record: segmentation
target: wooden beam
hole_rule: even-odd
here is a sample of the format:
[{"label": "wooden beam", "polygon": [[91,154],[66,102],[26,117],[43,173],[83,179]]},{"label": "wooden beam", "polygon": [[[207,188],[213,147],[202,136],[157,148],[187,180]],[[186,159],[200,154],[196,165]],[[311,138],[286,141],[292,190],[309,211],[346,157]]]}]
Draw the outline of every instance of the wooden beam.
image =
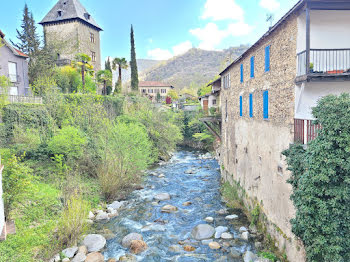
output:
[{"label": "wooden beam", "polygon": [[209,124],[205,121],[203,121],[203,122],[212,134],[220,140],[221,143],[221,137]]}]

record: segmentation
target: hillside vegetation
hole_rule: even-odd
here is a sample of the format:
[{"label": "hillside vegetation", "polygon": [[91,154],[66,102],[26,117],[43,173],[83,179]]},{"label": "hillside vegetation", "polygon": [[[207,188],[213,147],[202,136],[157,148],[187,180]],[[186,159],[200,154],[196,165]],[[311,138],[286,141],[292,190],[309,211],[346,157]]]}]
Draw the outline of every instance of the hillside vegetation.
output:
[{"label": "hillside vegetation", "polygon": [[147,81],[163,81],[172,84],[176,89],[180,90],[186,87],[194,86],[199,87],[205,84],[216,76],[231,62],[245,51],[249,47],[247,46],[243,45],[239,47],[234,47],[221,51],[210,51],[193,48],[184,54],[163,62],[154,68],[150,69],[140,77]]}]

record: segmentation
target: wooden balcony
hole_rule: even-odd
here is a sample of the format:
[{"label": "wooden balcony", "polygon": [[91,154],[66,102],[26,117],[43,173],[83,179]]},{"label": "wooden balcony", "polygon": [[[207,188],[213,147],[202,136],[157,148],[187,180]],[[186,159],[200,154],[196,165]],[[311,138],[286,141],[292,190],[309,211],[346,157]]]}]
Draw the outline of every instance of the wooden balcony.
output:
[{"label": "wooden balcony", "polygon": [[298,63],[296,83],[308,82],[313,81],[325,81],[350,80],[350,49],[310,49],[309,56],[307,51],[304,51],[297,54]]},{"label": "wooden balcony", "polygon": [[314,120],[300,119],[295,119],[294,122],[294,141],[295,143],[299,143],[306,144],[315,139],[318,135],[319,130],[322,128],[320,124],[313,124]]}]

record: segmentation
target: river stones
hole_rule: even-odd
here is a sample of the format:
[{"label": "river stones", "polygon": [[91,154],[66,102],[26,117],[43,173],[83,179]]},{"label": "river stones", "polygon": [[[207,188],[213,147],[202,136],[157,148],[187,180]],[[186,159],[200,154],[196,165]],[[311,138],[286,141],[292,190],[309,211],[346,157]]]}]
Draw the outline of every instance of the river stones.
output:
[{"label": "river stones", "polygon": [[87,247],[85,246],[80,246],[78,249],[78,253],[81,253],[86,255],[88,252]]},{"label": "river stones", "polygon": [[193,237],[197,240],[202,240],[211,238],[215,233],[215,228],[207,224],[201,224],[199,225],[198,225],[193,229],[191,233]]},{"label": "river stones", "polygon": [[166,205],[162,207],[161,212],[166,213],[173,213],[177,211],[178,210],[177,207],[170,205]]},{"label": "river stones", "polygon": [[249,230],[245,227],[243,226],[241,228],[240,226],[239,232],[241,233],[246,232]]},{"label": "river stones", "polygon": [[170,194],[166,193],[161,193],[154,196],[155,201],[156,200],[159,201],[163,201],[170,200],[171,198]]},{"label": "river stones", "polygon": [[148,248],[147,244],[142,240],[132,240],[130,244],[130,249],[131,253],[136,254],[137,254],[141,253],[147,250]]},{"label": "river stones", "polygon": [[136,256],[135,258],[134,256],[130,254],[126,254],[126,255],[120,257],[119,260],[119,261],[132,262],[137,262]]},{"label": "river stones", "polygon": [[89,253],[90,252],[97,252],[101,250],[105,247],[106,243],[106,239],[101,235],[95,234],[90,234],[85,237],[83,243],[86,247]]},{"label": "river stones", "polygon": [[74,256],[77,252],[78,251],[78,247],[75,246],[75,247],[68,248],[63,250],[62,253],[65,257],[70,258],[74,257]]},{"label": "river stones", "polygon": [[192,202],[188,201],[186,202],[185,203],[184,201],[183,206],[188,206],[192,205]]},{"label": "river stones", "polygon": [[108,213],[105,212],[101,210],[99,211],[98,212],[95,218],[97,221],[106,220],[110,219],[109,218]]},{"label": "river stones", "polygon": [[216,242],[213,242],[209,243],[209,248],[215,250],[217,250],[221,248],[220,244]]},{"label": "river stones", "polygon": [[188,252],[192,252],[196,250],[196,248],[192,246],[188,245],[185,245],[183,248],[184,250]]},{"label": "river stones", "polygon": [[131,244],[132,241],[135,240],[143,240],[143,238],[141,234],[135,233],[131,233],[127,235],[122,239],[122,246],[126,248],[129,248]]},{"label": "river stones", "polygon": [[179,245],[173,245],[168,248],[168,249],[170,252],[177,253],[181,253],[182,249],[183,248]]},{"label": "river stones", "polygon": [[229,215],[224,218],[227,220],[231,220],[238,219],[238,216],[234,214],[233,215]]},{"label": "river stones", "polygon": [[221,234],[221,238],[225,240],[228,240],[233,239],[233,235],[229,233],[225,232]]},{"label": "river stones", "polygon": [[230,250],[230,254],[229,255],[233,258],[240,258],[241,257],[241,253],[239,251],[232,247]]},{"label": "river stones", "polygon": [[224,215],[228,214],[228,213],[227,209],[222,209],[216,212],[216,213],[220,215]]},{"label": "river stones", "polygon": [[101,253],[97,252],[93,252],[93,253],[88,254],[86,258],[85,262],[104,262],[104,257]]},{"label": "river stones", "polygon": [[246,241],[250,240],[249,239],[249,232],[244,232],[241,234],[241,238]]},{"label": "river stones", "polygon": [[86,259],[86,254],[82,253],[79,253],[79,251],[71,261],[72,262],[84,262]]},{"label": "river stones", "polygon": [[127,202],[125,201],[115,201],[111,204],[107,205],[107,208],[112,208],[117,210],[126,205]]},{"label": "river stones", "polygon": [[213,236],[217,239],[221,238],[221,236],[223,233],[228,231],[228,228],[223,226],[219,226],[215,228],[215,236]]},{"label": "river stones", "polygon": [[91,211],[90,210],[88,217],[90,220],[93,220],[95,217],[94,213]]},{"label": "river stones", "polygon": [[246,262],[250,262],[254,261],[258,259],[257,255],[256,255],[250,251],[247,251],[243,256],[243,261]]},{"label": "river stones", "polygon": [[211,239],[204,239],[206,240],[202,240],[201,243],[204,245],[210,245],[208,244],[214,241]]},{"label": "river stones", "polygon": [[214,220],[214,218],[212,217],[206,217],[204,220],[208,223],[212,223]]}]

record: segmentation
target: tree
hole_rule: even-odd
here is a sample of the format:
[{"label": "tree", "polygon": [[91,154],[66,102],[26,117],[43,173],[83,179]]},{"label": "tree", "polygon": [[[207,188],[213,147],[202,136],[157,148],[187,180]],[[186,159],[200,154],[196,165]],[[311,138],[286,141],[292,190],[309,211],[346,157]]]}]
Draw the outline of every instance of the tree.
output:
[{"label": "tree", "polygon": [[118,81],[116,86],[118,86],[121,90],[122,86],[122,69],[126,69],[128,68],[128,64],[126,59],[124,58],[115,58],[112,63],[112,66],[113,70],[116,70],[118,66]]},{"label": "tree", "polygon": [[112,73],[108,70],[99,70],[97,74],[97,79],[98,83],[103,84],[103,90],[102,94],[105,95],[109,94],[108,93],[107,90],[107,86],[110,86],[112,83]]},{"label": "tree", "polygon": [[40,45],[40,41],[38,36],[36,32],[36,24],[33,17],[32,13],[29,10],[27,4],[25,4],[23,15],[22,23],[21,27],[21,31],[17,30],[17,38],[20,42],[16,44],[11,41],[14,46],[22,52],[27,54],[30,56],[39,50]]},{"label": "tree", "polygon": [[105,63],[105,70],[107,70],[111,72],[112,74],[112,69],[111,64],[109,56],[107,60]]},{"label": "tree", "polygon": [[343,94],[338,97],[333,95],[322,98],[312,111],[317,123],[321,124],[322,128],[315,140],[311,141],[306,149],[301,145],[293,145],[283,153],[287,157],[288,169],[293,172],[288,182],[293,186],[293,193],[291,197],[296,209],[296,217],[291,221],[293,233],[303,241],[309,262],[343,262],[350,261],[350,219],[350,153],[350,94]]},{"label": "tree", "polygon": [[82,89],[84,93],[85,91],[85,72],[90,73],[90,74],[94,72],[92,71],[93,67],[91,64],[91,57],[83,53],[79,53],[75,56],[75,60],[73,61],[73,65],[76,69],[77,67],[81,73],[82,79]]},{"label": "tree", "polygon": [[135,45],[134,38],[134,32],[132,24],[131,27],[131,59],[130,63],[131,71],[131,88],[136,91],[138,90],[139,81],[138,77],[138,73],[136,57]]},{"label": "tree", "polygon": [[158,92],[156,98],[157,102],[160,102],[161,98],[160,92],[159,94]]},{"label": "tree", "polygon": [[179,97],[176,91],[174,90],[170,90],[168,93],[168,95],[172,100],[173,101],[178,100]]}]

